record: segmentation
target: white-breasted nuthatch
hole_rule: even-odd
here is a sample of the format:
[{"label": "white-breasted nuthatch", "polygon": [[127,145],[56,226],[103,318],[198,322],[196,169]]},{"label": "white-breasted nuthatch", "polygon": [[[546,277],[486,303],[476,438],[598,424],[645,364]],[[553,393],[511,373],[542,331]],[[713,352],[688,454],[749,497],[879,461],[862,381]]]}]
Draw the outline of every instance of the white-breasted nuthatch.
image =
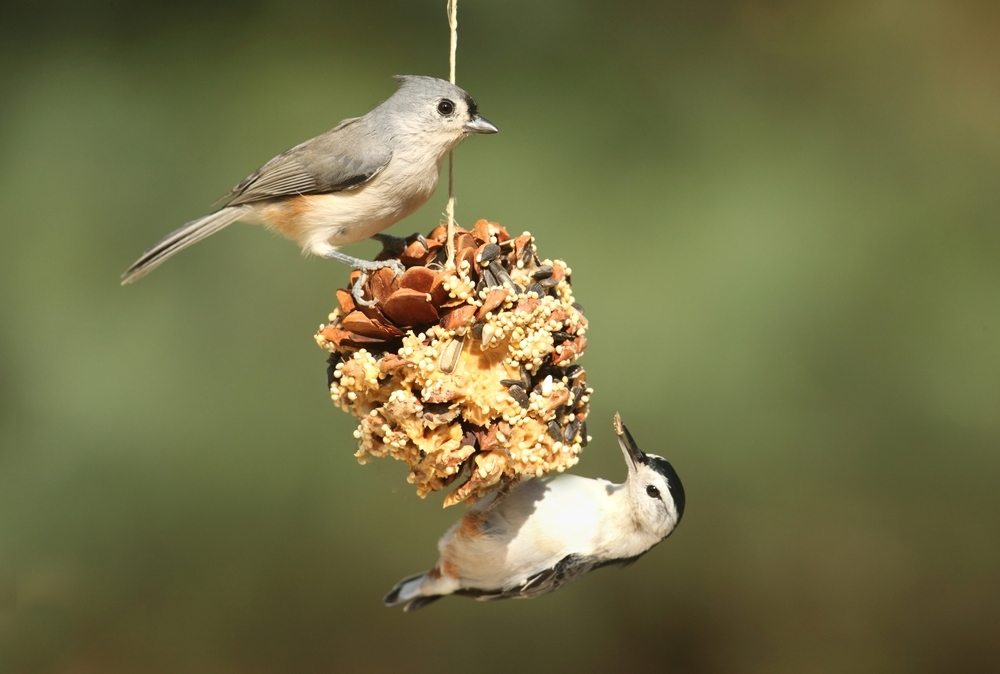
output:
[{"label": "white-breasted nuthatch", "polygon": [[369,238],[413,212],[430,198],[437,184],[442,160],[467,135],[497,133],[498,129],[478,113],[476,103],[464,90],[444,80],[423,76],[399,76],[399,89],[388,99],[363,116],[341,121],[335,128],[277,155],[234,187],[219,210],[192,221],[169,234],[141,256],[122,276],[123,285],[137,280],[180,251],[237,221],[266,225],[298,243],[305,252],[341,261],[364,271],[401,264],[397,261],[369,262],[337,251],[339,246]]},{"label": "white-breasted nuthatch", "polygon": [[481,600],[534,597],[552,591],[596,568],[613,564],[627,564],[635,560],[672,533],[684,513],[685,491],[677,474],[667,459],[641,451],[617,414],[614,427],[629,470],[624,484],[570,475],[528,480],[480,502],[447,531],[439,543],[440,559],[428,572],[400,581],[383,600],[387,606],[403,605],[405,611],[415,610],[449,594],[468,596]]}]

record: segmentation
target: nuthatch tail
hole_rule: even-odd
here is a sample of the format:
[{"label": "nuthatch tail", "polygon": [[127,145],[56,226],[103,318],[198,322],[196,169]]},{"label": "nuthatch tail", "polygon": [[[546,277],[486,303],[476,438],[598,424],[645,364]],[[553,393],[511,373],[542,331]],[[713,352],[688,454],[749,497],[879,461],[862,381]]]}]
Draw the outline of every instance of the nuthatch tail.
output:
[{"label": "nuthatch tail", "polygon": [[[441,163],[451,149],[469,134],[497,133],[497,128],[478,113],[476,103],[464,90],[444,80],[422,76],[400,76],[400,87],[392,96],[362,117],[343,120],[335,128],[277,155],[234,187],[218,211],[190,222],[165,237],[144,254],[121,276],[123,285],[137,280],[183,249],[237,221],[266,225],[298,243],[305,252],[342,261],[366,272],[385,266],[401,267],[398,261],[368,262],[337,251],[339,246],[369,238],[405,217],[425,203],[436,189]],[[354,290],[358,301],[368,304],[359,294],[360,282]]]},{"label": "nuthatch tail", "polygon": [[520,482],[508,492],[478,503],[439,541],[440,560],[426,573],[402,580],[383,599],[387,606],[402,605],[407,612],[419,608],[452,593],[487,600],[506,598],[530,598],[552,591],[596,568],[607,565],[631,563],[669,535],[679,523],[685,508],[685,492],[677,474],[667,459],[641,451],[616,414],[614,427],[628,467],[627,480],[622,484],[570,475]]}]

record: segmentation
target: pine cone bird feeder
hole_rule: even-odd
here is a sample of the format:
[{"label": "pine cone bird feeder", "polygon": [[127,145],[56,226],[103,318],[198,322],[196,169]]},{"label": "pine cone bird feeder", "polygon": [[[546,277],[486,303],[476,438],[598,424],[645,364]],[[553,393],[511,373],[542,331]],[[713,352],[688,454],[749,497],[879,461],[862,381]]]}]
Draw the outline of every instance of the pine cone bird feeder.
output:
[{"label": "pine cone bird feeder", "polygon": [[360,445],[355,455],[362,464],[370,457],[390,456],[409,465],[408,480],[422,497],[458,482],[443,505],[472,501],[492,489],[523,477],[537,477],[573,466],[587,440],[586,421],[590,394],[583,368],[576,363],[586,347],[587,321],[572,294],[569,269],[563,261],[540,259],[529,232],[512,238],[501,225],[480,219],[471,230],[454,228],[455,267],[447,269],[447,227],[438,226],[425,238],[417,237],[396,254],[385,249],[378,259],[398,259],[406,269],[402,275],[387,267],[370,274],[362,285],[368,307],[354,301],[350,289],[361,273],[353,271],[348,287],[337,291],[338,306],[315,335],[318,345],[330,352],[328,375],[332,402],[361,421],[355,433]]}]

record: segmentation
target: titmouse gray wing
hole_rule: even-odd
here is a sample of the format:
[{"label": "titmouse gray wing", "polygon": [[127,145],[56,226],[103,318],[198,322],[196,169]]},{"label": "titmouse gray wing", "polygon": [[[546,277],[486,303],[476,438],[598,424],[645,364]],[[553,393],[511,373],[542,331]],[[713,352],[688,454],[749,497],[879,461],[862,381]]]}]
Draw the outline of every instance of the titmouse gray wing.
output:
[{"label": "titmouse gray wing", "polygon": [[342,122],[332,130],[298,145],[273,158],[238,184],[224,200],[223,206],[235,206],[285,196],[336,192],[359,187],[373,178],[385,168],[392,156],[390,145],[374,131],[364,118],[352,118]]}]

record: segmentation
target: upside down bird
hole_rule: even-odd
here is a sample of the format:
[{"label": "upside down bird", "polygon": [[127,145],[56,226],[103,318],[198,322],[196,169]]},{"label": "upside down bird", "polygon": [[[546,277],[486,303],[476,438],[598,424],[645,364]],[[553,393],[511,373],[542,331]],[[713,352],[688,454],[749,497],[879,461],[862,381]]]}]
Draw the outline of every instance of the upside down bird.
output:
[{"label": "upside down bird", "polygon": [[481,600],[534,597],[551,591],[601,566],[631,563],[673,532],[683,515],[685,504],[684,488],[672,465],[664,458],[641,451],[617,414],[614,427],[629,471],[624,484],[564,474],[550,479],[533,479],[517,484],[507,494],[477,503],[439,542],[440,560],[425,573],[400,581],[383,600],[387,606],[402,605],[407,612],[417,609],[450,594],[468,596]]},{"label": "upside down bird", "polygon": [[499,129],[479,114],[475,101],[464,90],[444,80],[425,76],[398,76],[399,87],[393,95],[364,116],[343,120],[334,128],[281,153],[242,180],[228,193],[220,210],[182,225],[148,250],[121,276],[123,285],[139,279],[178,252],[237,221],[265,225],[297,243],[305,252],[334,259],[366,272],[385,266],[399,267],[399,261],[371,262],[344,254],[337,247],[369,238],[415,211],[429,199],[437,185],[441,164],[449,152],[467,135],[497,133]]}]

